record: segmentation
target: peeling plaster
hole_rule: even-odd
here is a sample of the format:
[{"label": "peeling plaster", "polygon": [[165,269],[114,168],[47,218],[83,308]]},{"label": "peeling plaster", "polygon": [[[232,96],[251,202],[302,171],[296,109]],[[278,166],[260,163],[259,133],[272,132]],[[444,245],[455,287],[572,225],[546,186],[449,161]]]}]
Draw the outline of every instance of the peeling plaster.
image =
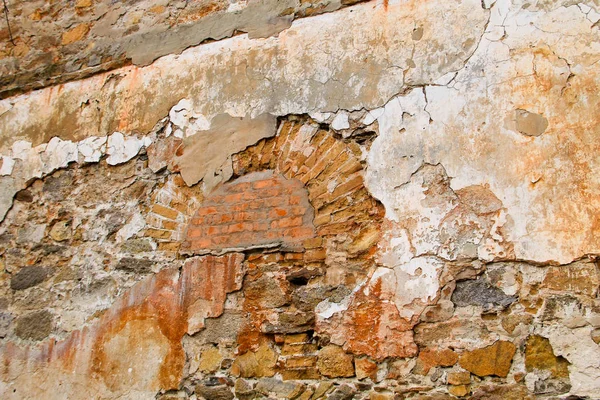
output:
[{"label": "peeling plaster", "polygon": [[[148,132],[182,99],[188,99],[191,104],[185,106],[207,122],[219,114],[254,117],[266,113],[281,115],[378,108],[409,85],[418,85],[434,81],[451,71],[460,70],[473,49],[462,47],[466,41],[476,42],[483,30],[488,14],[476,0],[465,0],[458,4],[442,3],[434,9],[424,2],[391,2],[387,7],[375,2],[362,3],[332,13],[295,21],[291,27],[275,37],[255,39],[242,35],[188,49],[180,55],[165,56],[146,67],[126,67],[79,81],[75,81],[0,101],[0,109],[6,110],[0,117],[0,151],[5,152],[13,140],[26,140],[36,145],[49,141],[51,135],[66,140],[79,141],[91,136],[102,137],[117,131],[127,136],[133,133]],[[412,32],[415,22],[425,20],[431,28],[425,29],[422,40],[413,41]],[[353,40],[349,41],[341,32],[353,32]],[[411,59],[415,66],[410,68],[403,60]]]}]

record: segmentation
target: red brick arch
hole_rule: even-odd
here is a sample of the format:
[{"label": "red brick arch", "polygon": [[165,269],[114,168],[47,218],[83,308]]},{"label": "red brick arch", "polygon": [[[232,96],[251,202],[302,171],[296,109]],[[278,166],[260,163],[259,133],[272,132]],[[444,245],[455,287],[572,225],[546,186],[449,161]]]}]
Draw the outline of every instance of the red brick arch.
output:
[{"label": "red brick arch", "polygon": [[348,246],[366,230],[378,230],[383,216],[383,208],[364,188],[362,165],[360,159],[361,149],[354,142],[345,142],[334,137],[334,133],[302,120],[284,122],[276,137],[263,140],[234,157],[234,173],[238,178],[219,187],[205,199],[188,224],[181,252],[186,255],[227,252],[242,248],[260,248],[281,246],[302,250],[302,240],[315,237],[327,238],[345,234]]},{"label": "red brick arch", "polygon": [[207,197],[193,217],[188,227],[181,251],[187,254],[201,254],[211,252],[225,252],[239,249],[260,248],[282,246],[289,247],[301,247],[302,241],[315,235],[313,221],[314,211],[308,200],[308,193],[302,182],[296,179],[288,179],[270,170],[260,172],[253,172],[221,186]]}]

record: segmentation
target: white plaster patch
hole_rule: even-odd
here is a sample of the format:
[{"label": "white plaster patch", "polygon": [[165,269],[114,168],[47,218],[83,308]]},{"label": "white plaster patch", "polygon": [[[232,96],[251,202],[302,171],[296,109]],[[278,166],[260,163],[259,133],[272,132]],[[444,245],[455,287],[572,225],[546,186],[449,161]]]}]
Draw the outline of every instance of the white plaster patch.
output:
[{"label": "white plaster patch", "polygon": [[11,157],[7,156],[2,156],[3,157],[0,157],[1,161],[0,168],[0,175],[5,176],[11,175],[15,164],[15,160]]},{"label": "white plaster patch", "polygon": [[47,174],[58,169],[67,167],[69,163],[78,161],[78,145],[69,140],[64,141],[57,137],[53,137],[49,142],[41,156],[43,164],[44,164],[42,172],[43,174]]},{"label": "white plaster patch", "polygon": [[107,138],[105,137],[97,137],[93,136],[95,137],[90,137],[83,140],[78,143],[78,150],[82,157],[84,162],[89,162],[91,163],[100,161],[101,157],[105,154],[106,150]]},{"label": "white plaster patch", "polygon": [[541,334],[549,339],[555,354],[566,358],[571,364],[569,365],[570,381],[572,385],[570,393],[582,396],[588,396],[595,397],[598,393],[598,382],[600,382],[600,347],[591,338],[590,334],[593,328],[589,326],[574,329],[570,329],[562,325],[557,325],[544,326],[539,329]]},{"label": "white plaster patch", "polygon": [[105,161],[110,165],[116,165],[124,163],[130,160],[136,156],[141,148],[149,146],[153,141],[148,137],[144,137],[141,139],[134,137],[124,137],[122,133],[118,132],[115,132],[109,136],[107,144],[107,153],[109,156]]},{"label": "white plaster patch", "polygon": [[339,130],[348,129],[350,126],[349,121],[349,117],[347,113],[343,111],[339,111],[333,120],[331,124],[331,127],[335,130]]}]

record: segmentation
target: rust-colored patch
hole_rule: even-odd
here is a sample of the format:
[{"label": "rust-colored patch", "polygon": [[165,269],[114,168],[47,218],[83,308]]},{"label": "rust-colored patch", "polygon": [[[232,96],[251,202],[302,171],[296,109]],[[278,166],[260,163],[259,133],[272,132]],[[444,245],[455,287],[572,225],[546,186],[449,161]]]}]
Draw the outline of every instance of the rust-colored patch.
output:
[{"label": "rust-colored patch", "polygon": [[[243,255],[234,253],[221,257],[207,256],[194,259],[188,263],[181,274],[175,269],[166,269],[138,283],[125,293],[93,325],[71,333],[65,340],[57,342],[52,338],[37,348],[22,348],[10,343],[5,344],[0,351],[5,372],[9,373],[11,366],[19,366],[21,360],[29,360],[29,364],[22,368],[36,368],[36,364],[44,363],[66,371],[83,371],[94,379],[104,382],[112,391],[124,391],[135,390],[152,392],[162,389],[176,389],[181,381],[185,362],[185,355],[181,342],[182,338],[189,328],[188,317],[199,299],[207,299],[214,309],[203,313],[208,317],[216,317],[220,314],[226,293],[236,290],[241,282]],[[150,342],[150,348],[166,345],[167,349],[162,360],[156,360],[153,353],[140,353],[137,345],[121,349],[122,353],[108,352],[106,345],[119,336],[124,329],[128,329],[124,341],[137,337]],[[142,381],[131,382],[121,373],[123,364],[145,362],[159,364],[156,375]],[[143,343],[137,343],[144,349]]]}]

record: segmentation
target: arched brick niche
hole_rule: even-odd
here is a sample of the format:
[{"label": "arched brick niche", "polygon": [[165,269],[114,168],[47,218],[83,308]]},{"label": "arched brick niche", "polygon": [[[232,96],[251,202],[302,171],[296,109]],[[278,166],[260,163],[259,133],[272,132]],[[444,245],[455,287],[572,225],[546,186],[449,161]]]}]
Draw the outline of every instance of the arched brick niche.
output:
[{"label": "arched brick niche", "polygon": [[[234,179],[220,186],[203,201],[189,223],[181,250],[184,255],[218,254],[235,251],[246,253],[242,308],[247,319],[238,335],[238,352],[250,354],[237,360],[232,371],[242,376],[269,375],[276,370],[267,368],[258,372],[245,369],[256,351],[265,352],[265,345],[272,347],[281,335],[312,334],[331,337],[336,324],[318,325],[315,308],[317,304],[327,299],[338,302],[349,296],[372,273],[384,212],[382,205],[367,192],[363,179],[362,149],[356,142],[345,140],[305,118],[285,120],[275,137],[263,140],[233,156]],[[412,342],[411,326],[397,315],[384,319],[363,317],[362,302],[353,301],[344,320],[356,334],[348,335],[344,350],[358,354],[404,356],[414,351],[404,351],[401,343]],[[287,379],[314,379],[320,376],[309,354],[305,365],[296,365],[294,359],[300,355],[291,353],[276,362]],[[386,340],[401,339],[400,345],[387,352],[381,349],[379,324],[385,324]],[[370,303],[381,302],[376,293],[357,297]],[[398,313],[390,304],[386,309],[388,313]]]},{"label": "arched brick niche", "polygon": [[253,172],[221,186],[207,197],[193,217],[188,227],[181,252],[189,255],[233,251],[241,249],[270,248],[280,246],[290,249],[302,248],[302,241],[315,236],[313,221],[314,212],[308,198],[308,193],[302,182],[296,179],[288,179],[270,170],[259,172]]}]

